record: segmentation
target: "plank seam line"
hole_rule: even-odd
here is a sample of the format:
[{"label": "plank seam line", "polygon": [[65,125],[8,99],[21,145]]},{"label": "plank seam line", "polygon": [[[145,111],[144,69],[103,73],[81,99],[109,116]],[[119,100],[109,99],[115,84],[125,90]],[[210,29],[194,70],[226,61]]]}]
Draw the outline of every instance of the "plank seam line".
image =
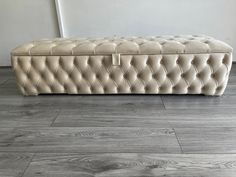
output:
[{"label": "plank seam line", "polygon": [[56,120],[59,116],[61,113],[61,109],[60,111],[59,109],[57,114],[53,119],[49,127],[53,127],[53,123],[54,124]]},{"label": "plank seam line", "polygon": [[183,150],[181,145],[180,142],[180,141],[177,135],[175,128],[173,128],[175,135],[176,138],[180,148],[181,152],[181,154],[183,154]]},{"label": "plank seam line", "polygon": [[163,96],[161,95],[160,97],[162,102],[162,106],[163,105],[165,110],[167,110],[165,104],[163,100]]},{"label": "plank seam line", "polygon": [[23,171],[21,176],[19,177],[23,177],[24,176],[32,161],[35,156],[35,153],[34,153],[31,158],[30,160]]},{"label": "plank seam line", "polygon": [[9,81],[11,79],[8,79],[4,80],[1,84],[0,82],[0,86],[4,86],[5,82],[6,84],[8,80]]}]

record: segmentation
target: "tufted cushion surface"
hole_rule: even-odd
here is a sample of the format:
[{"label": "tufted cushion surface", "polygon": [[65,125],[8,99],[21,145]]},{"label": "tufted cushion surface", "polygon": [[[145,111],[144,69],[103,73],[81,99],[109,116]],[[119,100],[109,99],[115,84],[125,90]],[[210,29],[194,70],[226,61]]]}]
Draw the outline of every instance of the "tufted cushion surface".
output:
[{"label": "tufted cushion surface", "polygon": [[100,38],[89,38],[67,39],[60,38],[51,40],[47,39],[43,40],[35,41],[29,43],[18,47],[12,51],[12,55],[40,55],[49,56],[66,55],[64,56],[73,55],[98,55],[118,53],[123,54],[180,54],[207,53],[218,53],[222,52],[225,53],[232,52],[232,48],[225,43],[215,39],[214,38],[201,35],[188,35],[186,36],[170,36],[136,37],[128,37]]},{"label": "tufted cushion surface", "polygon": [[15,72],[18,84],[20,89],[24,95],[37,95],[41,93],[96,94],[194,94],[217,95],[222,95],[226,87],[232,63],[232,48],[223,42],[214,39],[210,37],[200,36],[166,36],[162,37],[156,37],[142,38],[138,37],[126,38],[81,39],[65,39],[43,40],[23,45],[12,51],[12,65]]}]

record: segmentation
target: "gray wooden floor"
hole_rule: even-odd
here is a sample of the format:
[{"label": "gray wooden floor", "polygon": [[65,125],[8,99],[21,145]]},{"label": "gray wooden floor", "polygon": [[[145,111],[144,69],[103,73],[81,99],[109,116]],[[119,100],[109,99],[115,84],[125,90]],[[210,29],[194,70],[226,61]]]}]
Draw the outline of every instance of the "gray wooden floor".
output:
[{"label": "gray wooden floor", "polygon": [[161,96],[157,95],[147,96],[53,96],[23,97],[18,91],[13,73],[7,68],[0,68],[0,177],[131,177],[236,177],[236,65],[234,65],[231,74],[229,85],[224,96],[220,97],[192,96]]}]

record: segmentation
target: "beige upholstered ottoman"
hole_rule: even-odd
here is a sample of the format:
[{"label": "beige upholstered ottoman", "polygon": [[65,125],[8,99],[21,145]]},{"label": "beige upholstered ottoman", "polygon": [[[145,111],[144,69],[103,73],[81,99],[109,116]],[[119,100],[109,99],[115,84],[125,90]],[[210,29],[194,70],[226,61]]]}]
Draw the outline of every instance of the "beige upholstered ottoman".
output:
[{"label": "beige upholstered ottoman", "polygon": [[41,40],[28,43],[20,46],[12,51],[12,64],[20,90],[25,95],[51,94],[53,93],[64,94],[193,94],[216,95],[222,95],[226,87],[232,63],[232,48],[223,42],[214,39],[210,37],[202,36],[159,36],[142,38],[141,37],[121,38],[103,38],[97,39],[93,38]]}]

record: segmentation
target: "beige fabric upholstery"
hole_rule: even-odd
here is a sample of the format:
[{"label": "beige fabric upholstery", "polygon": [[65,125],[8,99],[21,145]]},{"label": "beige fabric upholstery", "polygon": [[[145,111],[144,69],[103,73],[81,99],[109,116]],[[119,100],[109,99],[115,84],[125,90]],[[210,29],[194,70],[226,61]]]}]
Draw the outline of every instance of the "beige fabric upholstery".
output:
[{"label": "beige fabric upholstery", "polygon": [[35,41],[21,46],[12,51],[12,63],[17,79],[19,87],[24,95],[37,95],[41,93],[57,93],[80,94],[178,94],[194,94],[217,95],[222,95],[226,87],[232,63],[232,48],[228,45],[222,42],[206,36],[166,36],[162,37],[155,37],[139,38],[135,37],[129,38],[77,39],[60,39]]}]

